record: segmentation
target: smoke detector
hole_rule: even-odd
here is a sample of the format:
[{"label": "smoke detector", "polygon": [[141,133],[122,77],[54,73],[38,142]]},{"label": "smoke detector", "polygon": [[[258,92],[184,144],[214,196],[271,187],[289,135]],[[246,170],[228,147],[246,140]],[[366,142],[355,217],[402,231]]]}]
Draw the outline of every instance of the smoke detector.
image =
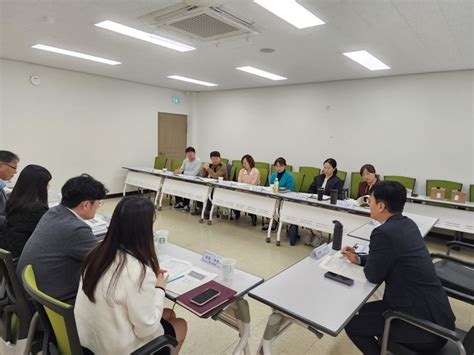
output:
[{"label": "smoke detector", "polygon": [[167,32],[172,32],[205,42],[213,41],[235,36],[254,34],[258,33],[255,29],[254,23],[238,16],[223,8],[223,1],[201,0],[190,0],[173,5],[138,18],[157,30],[164,30]]}]

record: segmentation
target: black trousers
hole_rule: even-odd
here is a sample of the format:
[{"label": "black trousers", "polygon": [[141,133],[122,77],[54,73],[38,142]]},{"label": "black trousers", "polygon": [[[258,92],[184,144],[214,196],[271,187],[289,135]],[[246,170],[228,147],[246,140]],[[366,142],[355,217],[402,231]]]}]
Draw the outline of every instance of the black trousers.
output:
[{"label": "black trousers", "polygon": [[[379,355],[381,350],[378,339],[382,340],[385,320],[382,314],[389,309],[387,305],[384,301],[376,301],[367,303],[362,307],[357,315],[349,322],[345,328],[347,334],[351,340],[364,355]],[[401,344],[415,351],[428,354],[442,347],[446,342],[441,338],[434,336],[430,337],[425,331],[407,324],[395,320],[391,322],[390,340]],[[407,343],[403,340],[404,336],[408,331],[411,334],[419,332],[423,342],[413,343]],[[433,341],[424,342],[427,338]],[[393,324],[397,324],[396,328]]]},{"label": "black trousers", "polygon": [[175,197],[176,203],[183,203],[185,207],[186,206],[189,206],[190,200],[188,199],[177,196]]}]

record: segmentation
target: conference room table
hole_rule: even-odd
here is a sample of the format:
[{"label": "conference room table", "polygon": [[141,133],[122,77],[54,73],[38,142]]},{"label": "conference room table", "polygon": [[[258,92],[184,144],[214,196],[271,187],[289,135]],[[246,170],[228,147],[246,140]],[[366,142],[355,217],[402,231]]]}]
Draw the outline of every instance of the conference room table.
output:
[{"label": "conference room table", "polygon": [[[354,284],[349,286],[324,277],[327,270],[320,266],[324,260],[324,256],[319,259],[311,255],[269,279],[249,292],[249,296],[272,308],[272,313],[268,319],[266,328],[257,353],[271,355],[271,344],[274,339],[282,334],[291,324],[297,324],[316,334],[320,339],[324,333],[335,337],[343,330],[346,325],[377,289],[378,285],[365,281],[354,279]],[[345,235],[343,235],[342,246],[357,244],[367,246],[368,242]],[[329,256],[340,252],[330,249]]]},{"label": "conference room table", "polygon": [[429,196],[423,195],[417,195],[407,194],[407,200],[411,202],[417,202],[435,206],[448,207],[462,209],[470,211],[474,211],[474,202],[468,201],[462,203],[460,202],[443,199],[434,199]]}]

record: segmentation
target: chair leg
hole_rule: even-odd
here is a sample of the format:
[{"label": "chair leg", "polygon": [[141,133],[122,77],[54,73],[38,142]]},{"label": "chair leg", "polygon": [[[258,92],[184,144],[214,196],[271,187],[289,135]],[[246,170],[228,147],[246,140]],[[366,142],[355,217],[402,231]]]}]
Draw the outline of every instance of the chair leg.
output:
[{"label": "chair leg", "polygon": [[28,332],[27,341],[24,352],[24,355],[29,355],[31,352],[32,345],[36,331],[37,331],[37,327],[39,320],[39,315],[37,311],[32,317]]}]

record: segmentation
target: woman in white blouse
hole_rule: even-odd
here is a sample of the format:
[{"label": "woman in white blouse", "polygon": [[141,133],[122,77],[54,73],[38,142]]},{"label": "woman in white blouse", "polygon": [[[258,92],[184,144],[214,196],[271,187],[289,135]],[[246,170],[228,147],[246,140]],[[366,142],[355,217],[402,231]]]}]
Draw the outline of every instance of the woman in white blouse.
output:
[{"label": "woman in white blouse", "polygon": [[[178,352],[186,336],[187,328],[186,321],[177,318],[172,310],[164,309],[165,291],[166,283],[155,252],[153,238],[153,226],[155,211],[153,204],[150,200],[140,197],[125,197],[116,205],[107,234],[103,241],[86,256],[81,273],[81,280],[75,305],[74,313],[81,345],[98,354],[128,354],[163,334],[169,334],[178,340]],[[169,353],[167,349],[158,354]]]}]

